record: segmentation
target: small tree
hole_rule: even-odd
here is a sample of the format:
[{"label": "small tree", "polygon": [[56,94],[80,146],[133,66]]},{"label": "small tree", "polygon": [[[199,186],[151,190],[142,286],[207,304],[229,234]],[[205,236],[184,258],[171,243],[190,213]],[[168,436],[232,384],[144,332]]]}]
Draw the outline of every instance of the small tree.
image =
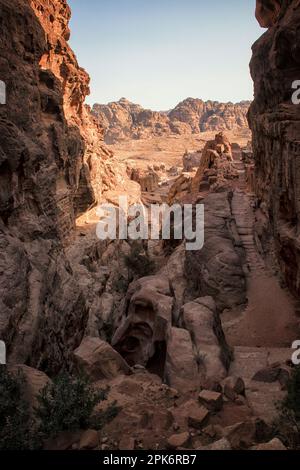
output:
[{"label": "small tree", "polygon": [[16,376],[8,372],[7,366],[0,366],[0,450],[31,450],[39,448],[40,444],[34,421],[31,417],[28,403],[24,400],[23,393],[23,388],[25,381],[24,377],[20,373]]},{"label": "small tree", "polygon": [[292,377],[289,383],[288,388],[288,393],[283,405],[285,408],[293,412],[296,421],[299,422],[300,427],[300,367],[296,367],[293,372]]},{"label": "small tree", "polygon": [[108,389],[97,391],[91,385],[88,378],[84,376],[74,377],[64,372],[55,378],[53,382],[46,385],[37,398],[38,400],[38,405],[35,412],[40,424],[39,429],[41,433],[45,438],[57,436],[60,432],[67,431],[75,431],[92,427],[99,430],[109,419],[113,419],[119,411],[115,403],[105,411],[97,415],[93,415],[94,407],[107,398]]},{"label": "small tree", "polygon": [[293,371],[291,379],[288,385],[288,392],[286,398],[279,405],[280,414],[278,419],[274,424],[274,435],[278,437],[291,449],[300,450],[300,367],[296,367]]}]

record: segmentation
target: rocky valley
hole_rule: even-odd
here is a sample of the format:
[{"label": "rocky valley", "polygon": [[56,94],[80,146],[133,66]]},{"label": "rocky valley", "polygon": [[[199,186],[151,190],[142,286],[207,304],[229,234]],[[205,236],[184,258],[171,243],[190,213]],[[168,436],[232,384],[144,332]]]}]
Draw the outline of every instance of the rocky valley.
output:
[{"label": "rocky valley", "polygon": [[[69,45],[71,11],[66,0],[0,0],[0,80],[6,84],[6,102],[0,105],[0,338],[6,348],[7,366],[0,365],[0,449],[42,448],[49,450],[283,450],[300,448],[299,418],[290,397],[299,394],[292,344],[299,339],[299,219],[298,175],[300,107],[291,103],[292,83],[300,78],[299,51],[300,2],[296,0],[257,0],[257,20],[267,30],[254,45],[251,69],[255,90],[254,101],[234,104],[187,99],[169,112],[151,112],[124,100],[106,105],[95,105],[92,110],[84,104],[89,91],[89,79]],[[152,204],[204,205],[204,248],[189,252],[185,239],[101,240],[97,237],[98,204],[109,203],[118,209],[118,196],[127,196],[131,204],[141,204],[146,214]],[[37,428],[40,442],[23,439]],[[19,412],[26,401],[29,414]],[[284,418],[277,406],[280,402],[285,410]],[[17,404],[10,405],[13,394]]]}]

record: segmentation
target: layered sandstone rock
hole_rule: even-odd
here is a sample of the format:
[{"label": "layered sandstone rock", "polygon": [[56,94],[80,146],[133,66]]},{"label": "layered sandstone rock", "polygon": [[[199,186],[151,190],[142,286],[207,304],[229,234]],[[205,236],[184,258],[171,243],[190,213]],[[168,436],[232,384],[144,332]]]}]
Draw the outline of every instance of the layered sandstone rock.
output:
[{"label": "layered sandstone rock", "polygon": [[181,122],[187,124],[191,129],[192,133],[197,133],[207,131],[214,131],[231,130],[239,128],[246,128],[247,126],[246,114],[250,104],[250,102],[230,103],[221,103],[214,101],[210,101],[204,102],[200,99],[188,98],[177,105],[168,115],[171,122]]},{"label": "layered sandstone rock", "polygon": [[195,300],[184,305],[182,309],[182,320],[185,328],[189,331],[194,344],[197,356],[200,383],[204,384],[207,379],[218,382],[225,378],[228,366],[230,362],[228,349],[222,329],[221,322],[216,311],[216,306],[214,300],[210,297],[204,297]]},{"label": "layered sandstone rock", "polygon": [[97,338],[90,337],[86,337],[78,348],[74,352],[74,362],[79,373],[83,372],[94,382],[105,378],[110,379],[122,375],[129,375],[131,371],[129,366],[117,352],[107,343]]},{"label": "layered sandstone rock", "polygon": [[185,152],[184,156],[183,157],[183,168],[184,172],[189,172],[194,170],[194,169],[199,167],[202,155],[202,152],[198,151],[199,152]]},{"label": "layered sandstone rock", "polygon": [[[298,33],[300,22],[300,6],[297,0],[283,0],[281,1],[258,1],[258,17],[262,25],[272,27],[253,45],[253,55],[251,63],[251,72],[255,87],[255,98],[249,113],[249,120],[253,135],[253,147],[255,166],[254,188],[258,198],[258,204],[260,225],[258,233],[265,251],[272,247],[275,239],[275,249],[280,266],[289,287],[296,293],[300,293],[300,255],[298,238],[300,225],[299,183],[300,175],[299,165],[300,157],[299,135],[300,131],[300,106],[292,103],[292,85],[295,80],[299,80],[300,72],[300,42]],[[267,12],[271,13],[271,20]]]},{"label": "layered sandstone rock", "polygon": [[239,248],[240,242],[235,225],[231,212],[230,193],[223,192],[219,193],[212,193],[205,197],[202,202],[205,208],[205,241],[203,249],[198,251],[187,251],[185,264],[187,277],[190,283],[190,290],[195,289],[195,296],[211,296],[215,301],[219,311],[246,303],[246,281],[243,266],[245,262],[243,249]]},{"label": "layered sandstone rock", "polygon": [[271,27],[276,24],[276,22],[278,19],[283,1],[281,0],[257,0],[256,5],[256,17],[261,27],[267,28]]},{"label": "layered sandstone rock", "polygon": [[145,170],[143,170],[139,168],[134,168],[131,172],[131,180],[136,182],[141,186],[141,190],[144,192],[151,192],[155,191],[158,187],[160,179],[158,173],[151,169]]},{"label": "layered sandstone rock", "polygon": [[[192,191],[197,192],[200,190],[200,185],[203,180],[206,171],[214,169],[218,170],[218,166],[221,166],[223,170],[222,161],[232,161],[232,150],[231,145],[227,137],[221,132],[216,135],[214,140],[208,141],[204,148],[198,169],[192,184]],[[222,170],[222,176],[225,176]],[[217,172],[216,175],[211,176],[217,176]]]},{"label": "layered sandstone rock", "polygon": [[[199,193],[211,191],[215,192],[228,190],[232,185],[232,181],[239,177],[238,169],[233,161],[233,152],[231,144],[223,132],[216,134],[215,139],[207,142],[202,153],[196,153],[194,162],[199,161],[196,174],[191,171],[189,160],[186,162],[189,169],[188,173],[184,172],[177,178],[171,186],[168,193],[168,201],[170,205],[176,202],[182,202],[186,199],[197,198]],[[195,164],[190,159],[191,165]]]},{"label": "layered sandstone rock", "polygon": [[106,105],[94,104],[92,113],[105,126],[105,139],[107,143],[111,144],[124,139],[143,139],[155,136],[176,135],[188,135],[208,131],[233,130],[240,129],[248,127],[246,116],[250,102],[232,103],[222,103],[211,101],[205,102],[199,99],[189,98],[180,103],[172,110],[168,112],[157,112],[145,109],[123,98],[119,101],[110,103]]},{"label": "layered sandstone rock", "polygon": [[113,346],[126,360],[131,365],[139,365],[146,366],[152,371],[161,376],[164,376],[165,358],[168,332],[172,324],[172,316],[174,301],[169,280],[161,276],[149,276],[141,279],[133,283],[128,290],[124,303],[124,308],[121,315],[119,327],[117,329],[112,340]]},{"label": "layered sandstone rock", "polygon": [[52,372],[60,368],[82,340],[88,317],[88,309],[84,293],[65,254],[64,247],[72,235],[77,214],[86,210],[112,188],[121,190],[129,185],[125,165],[123,173],[119,172],[111,157],[111,153],[104,147],[102,129],[94,122],[83,103],[88,90],[89,76],[80,68],[72,51],[68,45],[70,10],[65,0],[34,0],[27,2],[19,0],[0,0],[2,33],[0,41],[0,57],[1,79],[7,84],[7,103],[0,106],[0,267],[1,272],[0,289],[0,337],[7,343],[8,359],[13,362],[30,364]]}]

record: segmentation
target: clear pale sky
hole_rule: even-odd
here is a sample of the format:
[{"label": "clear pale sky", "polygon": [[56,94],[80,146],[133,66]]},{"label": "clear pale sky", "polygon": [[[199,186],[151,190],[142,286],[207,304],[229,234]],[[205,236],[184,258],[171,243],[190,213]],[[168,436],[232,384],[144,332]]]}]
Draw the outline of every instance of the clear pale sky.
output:
[{"label": "clear pale sky", "polygon": [[76,54],[80,64],[88,71],[91,77],[91,96],[87,99],[88,103],[105,103],[125,97],[132,101],[154,110],[167,110],[174,107],[178,102],[188,97],[236,102],[253,98],[252,81],[249,72],[249,63],[251,56],[251,45],[264,31],[258,25],[254,17],[255,0],[68,0],[72,10],[71,30],[72,34],[70,43]]}]

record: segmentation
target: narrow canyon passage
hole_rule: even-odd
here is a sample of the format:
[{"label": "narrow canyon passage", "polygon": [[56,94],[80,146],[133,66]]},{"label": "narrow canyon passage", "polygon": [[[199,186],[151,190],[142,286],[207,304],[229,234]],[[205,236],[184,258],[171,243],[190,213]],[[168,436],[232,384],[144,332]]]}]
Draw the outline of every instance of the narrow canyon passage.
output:
[{"label": "narrow canyon passage", "polygon": [[271,347],[284,347],[289,348],[294,341],[299,322],[295,314],[296,299],[281,285],[280,280],[269,267],[259,252],[255,239],[254,231],[256,219],[254,205],[254,198],[247,188],[245,180],[245,166],[240,159],[236,164],[239,169],[239,182],[234,191],[232,202],[232,212],[246,256],[246,263],[247,295],[248,305],[244,311],[234,311],[223,313],[223,326],[229,343],[234,346]]},{"label": "narrow canyon passage", "polygon": [[[26,377],[16,406],[9,406],[13,424],[19,403],[33,410],[39,394],[52,387],[58,398],[42,423],[56,428],[42,438],[39,447],[63,450],[237,450],[267,448],[293,448],[288,437],[274,432],[274,422],[279,418],[277,403],[283,402],[297,370],[290,345],[300,337],[299,304],[300,256],[299,244],[300,183],[299,107],[291,103],[291,85],[300,76],[299,46],[300,0],[257,0],[257,17],[268,29],[254,45],[251,69],[255,92],[254,101],[223,102],[188,97],[167,111],[153,111],[126,99],[91,106],[85,105],[91,78],[79,64],[69,43],[71,10],[67,0],[0,0],[3,34],[0,39],[1,82],[8,92],[0,106],[0,342],[4,349],[5,374],[0,377],[0,391],[10,404],[11,387],[7,377],[16,385],[20,371]],[[121,208],[120,196],[128,198],[128,206],[143,205],[141,212],[149,213],[152,204],[166,207],[192,205],[191,212],[196,213],[196,203],[205,205],[204,247],[190,251],[184,235],[176,239],[172,230],[182,225],[183,217],[169,217],[170,236],[132,240],[130,236],[119,237],[118,231],[104,240],[99,238],[99,205],[113,204],[118,227]],[[77,399],[76,383],[85,374],[89,391],[108,396],[97,402],[84,392]],[[13,430],[9,420],[4,416],[0,440]],[[108,76],[125,83],[94,54]],[[58,384],[62,374],[67,374],[68,388]],[[26,435],[32,424],[29,415],[26,433],[21,425],[18,434]],[[124,217],[125,226],[134,221],[131,213]],[[205,61],[205,78],[212,72]],[[223,62],[234,73],[231,60]],[[189,229],[194,228],[195,219],[189,218]],[[212,61],[220,68],[217,54]],[[58,413],[63,422],[54,423]],[[69,429],[74,416],[75,428]],[[96,17],[93,8],[86,11]],[[41,425],[37,419],[33,431]],[[190,28],[189,22],[180,25]]]}]

